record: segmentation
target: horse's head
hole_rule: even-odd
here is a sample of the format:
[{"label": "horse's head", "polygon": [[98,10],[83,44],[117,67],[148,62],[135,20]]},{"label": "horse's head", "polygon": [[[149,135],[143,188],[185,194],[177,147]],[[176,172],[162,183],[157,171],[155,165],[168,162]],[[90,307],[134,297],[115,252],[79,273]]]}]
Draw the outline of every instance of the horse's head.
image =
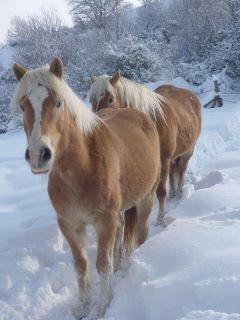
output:
[{"label": "horse's head", "polygon": [[91,80],[92,84],[90,91],[89,98],[90,98],[90,102],[92,105],[92,110],[95,112],[100,110],[104,108],[120,108],[120,105],[118,96],[117,87],[121,78],[120,71],[117,71],[112,77],[104,76],[97,77],[95,76],[91,76]]},{"label": "horse's head", "polygon": [[33,173],[41,173],[48,172],[51,168],[53,164],[63,128],[64,108],[64,101],[56,95],[54,91],[47,86],[47,84],[52,77],[54,81],[62,81],[63,71],[63,66],[62,61],[58,58],[54,58],[49,67],[42,68],[28,72],[23,66],[15,63],[13,66],[13,72],[19,83],[15,93],[15,104],[23,110],[23,122],[28,144],[25,154],[25,159],[29,164]]}]

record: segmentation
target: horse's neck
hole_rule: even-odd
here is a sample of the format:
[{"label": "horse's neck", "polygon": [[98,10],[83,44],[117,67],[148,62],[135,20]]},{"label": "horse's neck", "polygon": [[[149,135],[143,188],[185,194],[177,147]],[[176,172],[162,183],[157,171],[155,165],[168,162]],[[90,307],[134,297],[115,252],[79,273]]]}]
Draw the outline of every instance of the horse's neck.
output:
[{"label": "horse's neck", "polygon": [[[120,93],[120,89],[118,86],[117,95],[117,103],[120,105],[117,107],[122,108],[128,108],[135,109],[136,107],[135,103],[135,99],[132,100],[131,97],[129,100],[129,95],[128,97],[129,92],[126,87],[128,86],[128,83],[132,86],[137,84],[132,81],[124,78],[124,79],[126,82],[122,84],[124,87],[123,92],[124,90],[124,94],[122,96]],[[126,101],[124,101],[124,96],[126,99]],[[137,86],[136,89],[137,91]],[[145,88],[147,89],[146,86]],[[134,89],[133,90],[134,92]]]},{"label": "horse's neck", "polygon": [[83,132],[82,132],[75,126],[74,119],[70,116],[70,120],[65,122],[69,124],[64,128],[64,132],[61,139],[59,143],[59,147],[60,149],[58,153],[59,155],[56,164],[58,168],[64,171],[66,170],[70,172],[72,167],[73,169],[76,162],[79,170],[86,170],[89,165],[89,147],[87,143],[87,139]]}]

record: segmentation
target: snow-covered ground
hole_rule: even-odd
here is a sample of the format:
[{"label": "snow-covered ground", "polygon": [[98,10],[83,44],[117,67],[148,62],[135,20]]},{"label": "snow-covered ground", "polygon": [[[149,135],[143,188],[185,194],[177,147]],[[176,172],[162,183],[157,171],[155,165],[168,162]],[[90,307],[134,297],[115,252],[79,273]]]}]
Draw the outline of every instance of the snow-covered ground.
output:
[{"label": "snow-covered ground", "polygon": [[[183,200],[179,203],[168,202],[168,216],[175,219],[165,230],[154,225],[158,208],[156,202],[153,212],[149,239],[132,254],[128,265],[116,274],[114,280],[114,297],[105,315],[104,320],[240,320],[240,131],[240,95],[224,96],[226,100],[223,108],[203,110],[203,129],[193,157],[189,166]],[[58,229],[54,212],[48,199],[46,187],[47,177],[33,176],[24,160],[25,138],[22,131],[13,131],[0,136],[0,302],[0,320],[73,320],[77,304],[77,289],[71,254]],[[95,242],[91,236],[89,247],[90,262],[94,266]],[[200,97],[206,100],[206,93]]]}]

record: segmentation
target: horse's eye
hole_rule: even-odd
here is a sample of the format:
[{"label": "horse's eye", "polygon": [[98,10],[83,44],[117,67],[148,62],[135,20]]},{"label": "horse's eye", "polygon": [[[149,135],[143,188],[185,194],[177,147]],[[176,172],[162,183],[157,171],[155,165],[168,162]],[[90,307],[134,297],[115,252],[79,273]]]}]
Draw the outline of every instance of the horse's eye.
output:
[{"label": "horse's eye", "polygon": [[59,100],[56,102],[56,107],[59,108],[62,106],[62,102],[63,101]]},{"label": "horse's eye", "polygon": [[20,105],[20,107],[22,110],[23,112],[24,110],[24,106],[22,105]]},{"label": "horse's eye", "polygon": [[113,98],[110,98],[109,101],[109,103],[113,103]]}]

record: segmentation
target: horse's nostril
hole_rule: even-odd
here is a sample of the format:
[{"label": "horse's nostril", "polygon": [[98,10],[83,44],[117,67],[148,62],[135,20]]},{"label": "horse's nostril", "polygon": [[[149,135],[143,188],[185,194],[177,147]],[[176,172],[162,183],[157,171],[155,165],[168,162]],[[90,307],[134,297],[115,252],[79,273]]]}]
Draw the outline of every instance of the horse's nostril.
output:
[{"label": "horse's nostril", "polygon": [[44,162],[45,162],[51,159],[51,150],[48,148],[44,148],[41,153],[41,157]]},{"label": "horse's nostril", "polygon": [[30,160],[29,150],[27,149],[26,148],[25,157],[25,158],[27,161]]}]

